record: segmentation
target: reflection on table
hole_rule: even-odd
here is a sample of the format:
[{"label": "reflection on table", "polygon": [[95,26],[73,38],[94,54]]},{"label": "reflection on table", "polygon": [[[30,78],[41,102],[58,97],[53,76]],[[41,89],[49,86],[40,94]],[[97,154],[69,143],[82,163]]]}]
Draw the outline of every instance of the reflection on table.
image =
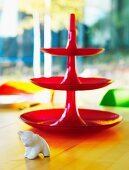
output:
[{"label": "reflection on table", "polygon": [[[23,111],[7,109],[0,109],[0,138],[1,136],[0,145],[0,152],[1,150],[0,159],[0,169],[3,170],[11,169],[15,170],[20,169],[18,170],[30,169],[28,170],[39,169],[53,170],[62,169],[69,169],[67,170],[78,169],[82,170],[85,169],[98,169],[104,170],[108,169],[117,170],[121,169],[128,170],[129,168],[128,159],[129,161],[129,117],[129,108],[109,107],[101,107],[100,109],[111,111],[119,114],[123,116],[123,121],[119,124],[109,129],[93,133],[88,132],[84,133],[58,133],[43,131],[33,128],[28,125],[24,124],[20,119],[19,121],[19,115],[23,113]],[[24,158],[24,148],[17,134],[18,130],[31,130],[40,135],[44,137],[50,146],[51,152],[51,158],[43,158],[42,154],[36,160],[29,160]],[[49,105],[39,105],[32,109],[45,109],[52,108],[52,105],[48,104]],[[30,111],[29,107],[26,111]]]}]

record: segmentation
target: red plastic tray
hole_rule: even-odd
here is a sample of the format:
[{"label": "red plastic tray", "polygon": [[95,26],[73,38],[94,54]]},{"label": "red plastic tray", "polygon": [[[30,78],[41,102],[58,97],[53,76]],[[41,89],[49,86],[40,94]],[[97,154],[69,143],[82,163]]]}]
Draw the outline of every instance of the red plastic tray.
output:
[{"label": "red plastic tray", "polygon": [[65,121],[63,126],[63,124],[53,124],[58,121],[59,121],[61,116],[64,111],[64,109],[51,109],[49,110],[40,110],[29,112],[26,113],[21,115],[20,118],[26,123],[32,126],[33,127],[40,129],[46,129],[50,130],[51,129],[56,130],[56,129],[61,127],[62,130],[65,130],[70,129],[68,130],[75,129],[85,129],[86,131],[87,127],[89,130],[93,128],[93,127],[101,129],[103,129],[111,127],[121,122],[122,118],[122,117],[117,114],[107,111],[94,110],[86,109],[79,109],[79,114],[86,124],[84,125],[72,122],[72,119],[66,123]]},{"label": "red plastic tray", "polygon": [[52,77],[46,78],[47,77],[33,78],[31,80],[32,82],[37,85],[43,87],[56,90],[66,90],[64,91],[73,90],[73,91],[80,90],[91,90],[96,89],[107,86],[108,85],[112,83],[112,81],[108,79],[102,78],[86,78],[78,77],[80,82],[75,84],[71,84],[63,83],[62,82],[64,78],[63,76],[54,76],[56,77]]},{"label": "red plastic tray", "polygon": [[65,48],[41,48],[41,51],[44,52],[48,53],[52,55],[59,56],[65,56],[63,55],[68,56],[91,56],[96,55],[104,51],[104,48],[76,48],[73,50]]}]

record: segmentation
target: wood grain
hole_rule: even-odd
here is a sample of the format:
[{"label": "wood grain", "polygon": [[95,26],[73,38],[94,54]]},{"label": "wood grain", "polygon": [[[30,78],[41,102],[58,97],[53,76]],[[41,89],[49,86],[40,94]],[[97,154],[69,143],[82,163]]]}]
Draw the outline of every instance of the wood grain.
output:
[{"label": "wood grain", "polygon": [[[41,170],[39,169],[48,170],[108,170],[119,170],[123,169],[125,170],[129,170],[129,108],[116,108],[108,107],[104,110],[111,110],[123,116],[123,121],[118,125],[109,129],[93,134],[88,133],[80,134],[66,134],[52,133],[38,130],[31,127],[25,124],[19,120],[20,111],[12,110],[1,109],[0,112],[0,170]],[[50,158],[44,158],[41,154],[37,159],[33,160],[29,160],[24,158],[24,148],[17,134],[18,130],[31,130],[45,138],[49,144],[51,150],[51,154]]]}]

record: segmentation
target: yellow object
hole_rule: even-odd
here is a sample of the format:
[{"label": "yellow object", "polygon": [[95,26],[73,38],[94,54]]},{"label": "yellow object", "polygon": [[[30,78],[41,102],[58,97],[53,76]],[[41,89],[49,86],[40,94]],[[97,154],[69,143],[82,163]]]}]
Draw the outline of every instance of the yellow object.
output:
[{"label": "yellow object", "polygon": [[43,88],[36,85],[30,82],[18,81],[9,81],[5,83],[7,84],[5,85],[8,85],[14,87],[18,89],[23,90],[29,93],[34,93],[39,91],[44,89]]},{"label": "yellow object", "polygon": [[[3,101],[5,102],[0,103],[0,108],[20,109],[23,109],[31,107],[36,104],[38,103],[42,103],[42,102],[46,104],[48,102],[53,103],[53,100],[54,90],[43,88],[36,85],[30,82],[20,81],[10,81],[3,83],[0,87],[0,97],[3,98],[1,97],[7,98],[8,97],[10,101],[10,98],[12,98],[12,103],[7,102],[7,100]],[[24,100],[20,102],[13,103],[13,96],[14,98],[16,94],[16,96],[20,95],[18,96],[23,95],[23,97],[27,100],[24,101]],[[26,97],[29,95],[33,95],[33,97]],[[41,96],[41,100],[40,98]],[[24,95],[25,94],[25,97]]]}]

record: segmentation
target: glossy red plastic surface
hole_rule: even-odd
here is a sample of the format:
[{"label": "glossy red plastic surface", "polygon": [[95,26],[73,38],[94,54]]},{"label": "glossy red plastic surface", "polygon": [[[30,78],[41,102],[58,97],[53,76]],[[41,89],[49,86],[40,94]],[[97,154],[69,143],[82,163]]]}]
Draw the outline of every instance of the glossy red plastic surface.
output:
[{"label": "glossy red plastic surface", "polygon": [[55,56],[65,56],[63,55],[68,56],[74,56],[72,55],[81,56],[91,56],[96,55],[102,52],[103,51],[105,50],[102,48],[76,48],[73,50],[71,50],[67,48],[41,48],[41,51],[44,52],[48,53]]},{"label": "glossy red plastic surface", "polygon": [[102,78],[86,78],[78,77],[76,70],[76,55],[94,55],[99,53],[103,51],[103,48],[77,48],[76,41],[76,35],[75,22],[75,18],[74,14],[71,14],[70,19],[70,29],[68,33],[68,41],[67,46],[68,47],[64,48],[41,49],[41,51],[47,52],[54,55],[67,55],[67,66],[66,73],[64,77],[58,76],[46,78],[47,77],[36,78],[32,78],[31,80],[33,83],[42,87],[44,87],[57,90],[75,90],[73,91],[80,90],[90,90],[100,88],[106,86],[111,83],[111,80]]},{"label": "glossy red plastic surface", "polygon": [[43,126],[51,127],[67,127],[76,128],[81,127],[86,128],[89,126],[98,126],[109,127],[114,125],[120,122],[122,119],[120,116],[114,113],[106,111],[93,110],[85,109],[77,109],[76,105],[75,96],[75,92],[73,91],[68,91],[67,93],[67,97],[65,109],[60,109],[40,110],[26,113],[22,115],[21,114],[21,119],[28,124],[34,126],[34,127],[43,128]]},{"label": "glossy red plastic surface", "polygon": [[70,28],[68,34],[68,40],[67,47],[65,48],[41,48],[41,51],[44,52],[54,55],[58,56],[62,56],[65,55],[70,57],[71,58],[73,56],[77,56],[75,55],[80,56],[78,55],[85,56],[89,56],[96,55],[100,53],[105,49],[103,48],[77,48],[76,41],[76,29],[75,20],[75,16],[76,15],[72,14],[70,16]]},{"label": "glossy red plastic surface", "polygon": [[86,56],[90,55],[94,55],[99,53],[104,50],[102,49],[104,48],[95,49],[97,48],[77,48],[76,41],[75,15],[71,13],[70,18],[70,29],[68,33],[68,40],[67,47],[62,49],[58,48],[52,49],[41,49],[41,51],[47,52],[54,55],[67,55],[67,67],[66,72],[64,77],[62,76],[58,76],[46,78],[45,77],[37,78],[32,78],[31,81],[35,84],[44,87],[57,90],[66,90],[67,93],[66,98],[66,105],[64,109],[60,109],[40,110],[26,113],[20,116],[21,119],[28,124],[35,127],[42,129],[47,128],[47,129],[56,128],[66,128],[70,129],[77,128],[87,129],[89,127],[102,127],[100,128],[110,127],[117,124],[118,123],[122,120],[122,117],[116,114],[111,112],[95,110],[83,109],[78,109],[76,106],[76,102],[75,91],[80,90],[88,90],[97,89],[106,86],[111,83],[111,80],[103,78],[86,78],[78,77],[76,70],[76,56],[74,55],[86,55]]},{"label": "glossy red plastic surface", "polygon": [[26,113],[21,115],[20,118],[26,123],[34,127],[41,129],[48,129],[48,130],[52,128],[54,129],[58,128],[62,128],[62,130],[65,130],[67,127],[70,131],[70,129],[81,129],[81,131],[84,127],[85,131],[87,129],[92,129],[92,127],[102,129],[108,128],[113,126],[121,122],[122,118],[122,117],[117,114],[111,112],[105,111],[94,110],[84,109],[79,109],[79,113],[85,123],[81,123],[79,124],[71,119],[69,122],[69,124],[67,124],[64,122],[63,121],[61,126],[61,124],[58,124],[54,126],[55,122],[58,122],[60,119],[64,110],[62,109],[51,109],[47,110],[40,110],[29,112]]},{"label": "glossy red plastic surface", "polygon": [[63,90],[67,91],[72,90],[76,91],[79,90],[91,90],[96,89],[107,86],[108,85],[112,83],[112,81],[108,79],[102,78],[86,78],[78,77],[79,81],[79,84],[78,82],[73,84],[69,82],[70,83],[62,83],[64,79],[64,77],[62,76],[56,76],[52,77],[46,77],[34,78],[30,80],[35,84],[40,86],[43,87],[56,90]]}]

